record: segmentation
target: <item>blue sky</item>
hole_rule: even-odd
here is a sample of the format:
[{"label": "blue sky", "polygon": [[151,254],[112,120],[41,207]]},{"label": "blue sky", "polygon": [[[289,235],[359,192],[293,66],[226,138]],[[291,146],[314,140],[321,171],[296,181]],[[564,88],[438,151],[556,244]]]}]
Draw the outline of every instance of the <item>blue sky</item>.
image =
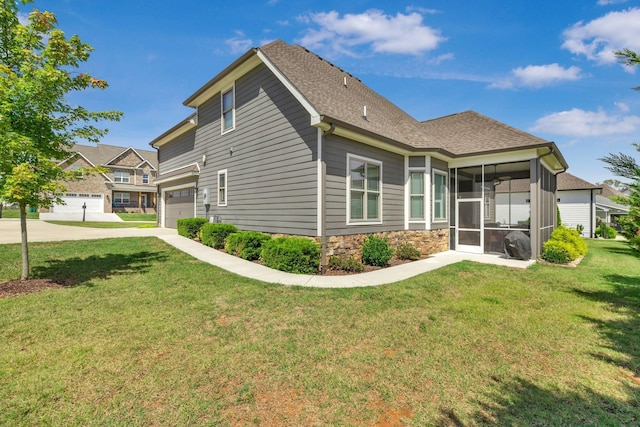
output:
[{"label": "blue sky", "polygon": [[640,71],[618,64],[611,52],[626,47],[640,53],[640,0],[468,1],[453,0],[415,1],[312,1],[300,0],[219,1],[171,0],[139,1],[43,0],[20,8],[26,13],[34,7],[56,13],[60,28],[68,35],[77,34],[96,49],[81,70],[108,81],[110,87],[104,91],[89,91],[71,96],[69,100],[94,110],[117,109],[126,114],[121,122],[106,124],[110,131],[102,143],[149,149],[149,142],[193,112],[181,102],[248,49],[276,39],[305,46],[348,71],[420,121],[471,109],[557,144],[570,165],[569,172],[594,183],[613,177],[597,159],[611,152],[636,153],[630,142],[640,142],[640,93],[630,89],[640,85]]}]

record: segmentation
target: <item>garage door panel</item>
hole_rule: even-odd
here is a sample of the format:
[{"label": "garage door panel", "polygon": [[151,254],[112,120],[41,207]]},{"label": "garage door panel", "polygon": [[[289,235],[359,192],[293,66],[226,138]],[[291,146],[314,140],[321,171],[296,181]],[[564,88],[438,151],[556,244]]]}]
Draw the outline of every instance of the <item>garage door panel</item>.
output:
[{"label": "garage door panel", "polygon": [[65,195],[59,197],[66,203],[64,204],[56,204],[52,206],[52,212],[59,213],[83,212],[83,205],[86,205],[86,213],[104,213],[104,203],[102,194],[88,195],[80,195],[73,193]]},{"label": "garage door panel", "polygon": [[195,188],[190,189],[186,189],[171,191],[165,193],[166,200],[165,205],[165,227],[170,228],[177,228],[177,219],[190,218],[194,216],[195,196]]}]

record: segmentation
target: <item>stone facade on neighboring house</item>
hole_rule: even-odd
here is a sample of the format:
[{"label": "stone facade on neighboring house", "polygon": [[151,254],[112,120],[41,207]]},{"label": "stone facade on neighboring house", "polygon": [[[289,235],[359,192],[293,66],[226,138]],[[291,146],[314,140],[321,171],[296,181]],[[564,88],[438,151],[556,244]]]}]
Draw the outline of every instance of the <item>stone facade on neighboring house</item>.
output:
[{"label": "stone facade on neighboring house", "polygon": [[78,170],[79,174],[86,168],[99,167],[104,170],[100,173],[90,173],[76,181],[65,182],[68,191],[60,197],[65,201],[65,205],[54,205],[50,211],[55,213],[64,212],[82,212],[85,205],[87,213],[112,213],[121,212],[156,213],[157,201],[157,187],[155,183],[158,163],[156,151],[135,149],[130,147],[122,147],[100,144],[93,146],[77,145],[72,148],[69,158],[60,163],[64,170],[69,171]]}]

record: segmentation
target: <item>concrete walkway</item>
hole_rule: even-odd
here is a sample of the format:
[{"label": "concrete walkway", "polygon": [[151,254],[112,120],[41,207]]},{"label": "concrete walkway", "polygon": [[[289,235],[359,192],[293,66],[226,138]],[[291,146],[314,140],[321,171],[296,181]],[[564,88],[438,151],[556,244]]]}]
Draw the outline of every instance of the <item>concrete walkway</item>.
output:
[{"label": "concrete walkway", "polygon": [[[282,272],[233,256],[178,235],[175,229],[149,228],[122,228],[106,229],[77,227],[53,224],[38,220],[28,220],[27,225],[28,240],[32,242],[78,240],[124,237],[155,236],[195,258],[239,275],[266,282],[287,285],[329,288],[345,288],[383,285],[406,279],[464,260],[524,269],[536,262],[509,259],[496,255],[478,255],[449,251],[437,254],[426,259],[375,271],[352,275],[336,276],[301,275]],[[0,244],[17,243],[21,242],[20,231],[20,221],[16,219],[0,219]]]},{"label": "concrete walkway", "polygon": [[465,260],[524,269],[535,263],[535,261],[524,261],[509,259],[496,255],[484,255],[468,254],[452,251],[443,252],[426,259],[375,271],[358,274],[337,276],[303,275],[281,272],[222,252],[176,234],[158,236],[163,240],[178,249],[198,259],[239,275],[271,283],[300,286],[328,288],[346,288],[383,285],[406,279],[458,262]]},{"label": "concrete walkway", "polygon": [[[27,236],[29,242],[100,239],[106,238],[146,236],[177,235],[176,230],[172,229],[150,228],[96,228],[78,227],[53,224],[39,220],[27,220]],[[17,243],[21,243],[20,224],[20,219],[0,219],[0,244]]]}]

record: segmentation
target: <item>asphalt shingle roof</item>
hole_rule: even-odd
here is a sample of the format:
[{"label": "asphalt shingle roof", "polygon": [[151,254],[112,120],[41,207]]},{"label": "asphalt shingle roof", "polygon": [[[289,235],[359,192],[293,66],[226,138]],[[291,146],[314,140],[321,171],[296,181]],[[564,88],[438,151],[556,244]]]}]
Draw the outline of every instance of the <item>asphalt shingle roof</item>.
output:
[{"label": "asphalt shingle roof", "polygon": [[[70,151],[80,153],[97,166],[105,165],[119,155],[131,148],[104,144],[88,145],[75,144]],[[158,166],[157,151],[139,149],[135,148],[135,151],[157,169]]]}]

